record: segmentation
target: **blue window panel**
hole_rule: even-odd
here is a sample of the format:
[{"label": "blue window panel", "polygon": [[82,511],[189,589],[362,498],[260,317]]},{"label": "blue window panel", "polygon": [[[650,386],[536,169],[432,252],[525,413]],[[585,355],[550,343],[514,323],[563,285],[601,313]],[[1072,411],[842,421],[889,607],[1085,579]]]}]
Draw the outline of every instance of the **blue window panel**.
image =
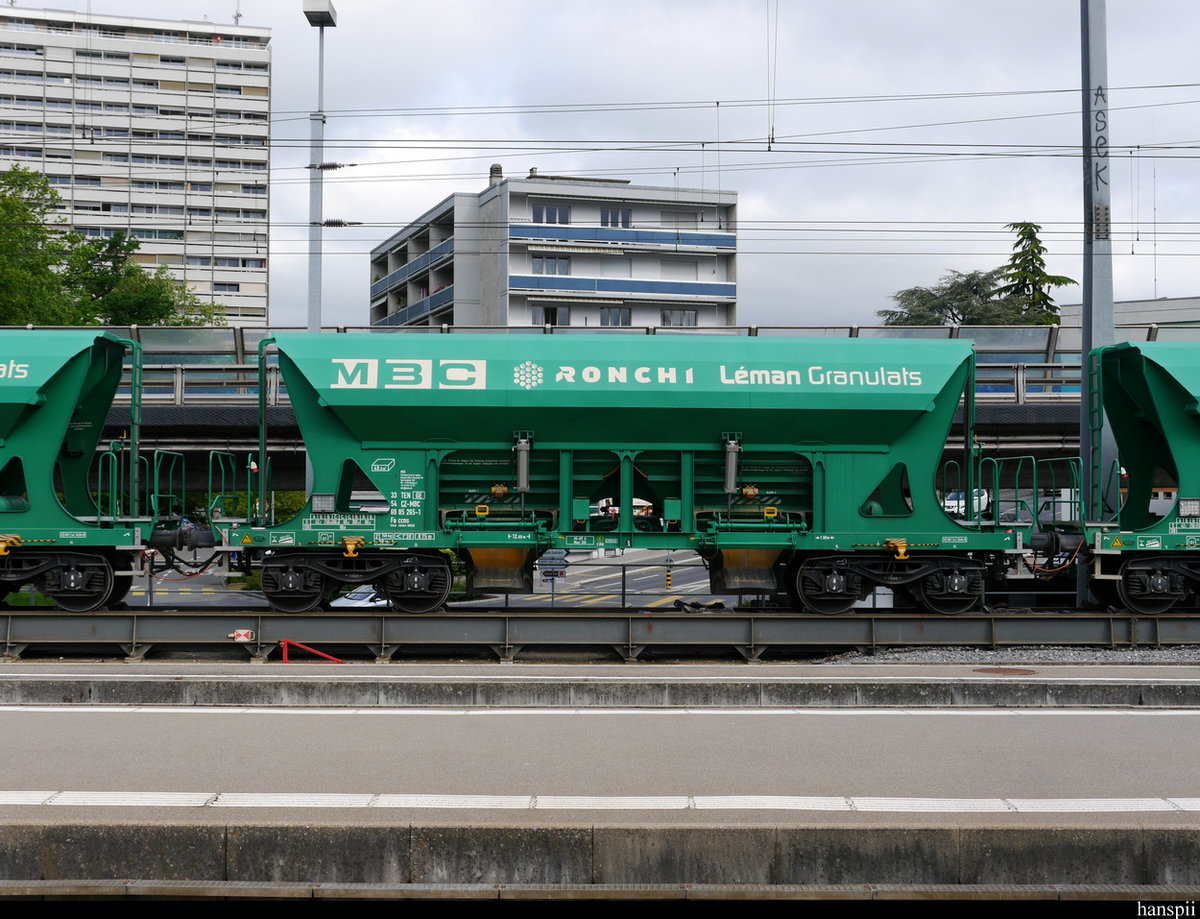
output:
[{"label": "blue window panel", "polygon": [[509,230],[511,239],[548,239],[574,241],[606,242],[630,244],[638,243],[664,245],[686,245],[736,250],[736,239],[733,234],[706,233],[697,231],[629,229],[594,227],[512,225]]}]

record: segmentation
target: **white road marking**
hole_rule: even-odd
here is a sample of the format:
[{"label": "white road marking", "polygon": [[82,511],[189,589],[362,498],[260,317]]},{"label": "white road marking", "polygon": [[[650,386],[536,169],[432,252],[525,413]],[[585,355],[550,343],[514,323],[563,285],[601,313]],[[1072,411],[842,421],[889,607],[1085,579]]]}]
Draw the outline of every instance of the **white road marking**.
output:
[{"label": "white road marking", "polygon": [[707,795],[632,796],[384,794],[116,791],[13,791],[0,791],[0,807],[115,807],[125,809],[154,808],[281,808],[290,810],[383,808],[432,810],[459,809],[478,811],[517,810],[592,810],[603,811],[688,810],[727,811],[772,810],[824,812],[921,813],[963,814],[968,813],[1076,814],[1200,811],[1200,798],[940,798]]}]

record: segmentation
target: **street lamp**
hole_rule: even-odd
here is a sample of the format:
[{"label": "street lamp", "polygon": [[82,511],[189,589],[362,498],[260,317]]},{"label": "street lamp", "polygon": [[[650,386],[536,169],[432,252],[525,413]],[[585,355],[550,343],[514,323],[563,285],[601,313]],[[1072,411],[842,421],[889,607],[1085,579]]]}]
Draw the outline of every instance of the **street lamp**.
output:
[{"label": "street lamp", "polygon": [[326,27],[336,27],[336,12],[330,0],[303,0],[302,8],[309,24],[319,29],[318,98],[317,110],[310,114],[310,212],[307,332],[320,332],[322,324],[321,286],[322,280],[323,171],[321,167],[323,156],[324,115],[323,110],[324,34]]}]

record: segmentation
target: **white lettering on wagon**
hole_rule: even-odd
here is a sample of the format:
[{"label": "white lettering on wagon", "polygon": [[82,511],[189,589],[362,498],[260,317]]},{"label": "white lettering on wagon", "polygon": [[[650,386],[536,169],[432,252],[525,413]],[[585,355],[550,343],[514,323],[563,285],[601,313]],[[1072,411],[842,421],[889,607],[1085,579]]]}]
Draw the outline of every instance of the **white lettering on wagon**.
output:
[{"label": "white lettering on wagon", "polygon": [[855,369],[833,369],[818,365],[811,365],[804,369],[794,368],[771,368],[721,365],[719,369],[720,382],[725,385],[746,386],[796,386],[805,385],[828,387],[916,387],[922,385],[922,372],[905,367],[895,368],[880,367]]},{"label": "white lettering on wagon", "polygon": [[667,385],[677,385],[681,378],[685,385],[692,385],[695,381],[695,372],[693,367],[682,368],[662,365],[650,366],[608,365],[603,366],[591,365],[580,367],[568,365],[560,365],[555,374],[555,382],[574,384],[578,382],[597,384],[605,381],[611,384],[629,384],[631,376],[634,383],[644,385],[655,383]]},{"label": "white lettering on wagon", "polygon": [[[425,359],[384,359],[382,389],[486,389],[486,360],[443,359],[436,362]],[[380,389],[380,360],[373,358],[333,358],[332,362],[336,372],[335,381],[331,384],[330,389]]]}]

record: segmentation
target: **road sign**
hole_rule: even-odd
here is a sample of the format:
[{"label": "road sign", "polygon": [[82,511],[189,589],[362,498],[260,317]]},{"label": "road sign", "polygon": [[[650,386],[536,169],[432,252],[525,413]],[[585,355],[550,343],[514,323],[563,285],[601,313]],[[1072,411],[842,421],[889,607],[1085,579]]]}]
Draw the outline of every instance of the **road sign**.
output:
[{"label": "road sign", "polygon": [[567,564],[567,550],[559,548],[552,548],[545,551],[539,560],[543,563],[554,563]]},{"label": "road sign", "polygon": [[557,568],[543,568],[539,570],[543,580],[548,580],[561,578],[565,578],[566,574],[565,569]]}]

